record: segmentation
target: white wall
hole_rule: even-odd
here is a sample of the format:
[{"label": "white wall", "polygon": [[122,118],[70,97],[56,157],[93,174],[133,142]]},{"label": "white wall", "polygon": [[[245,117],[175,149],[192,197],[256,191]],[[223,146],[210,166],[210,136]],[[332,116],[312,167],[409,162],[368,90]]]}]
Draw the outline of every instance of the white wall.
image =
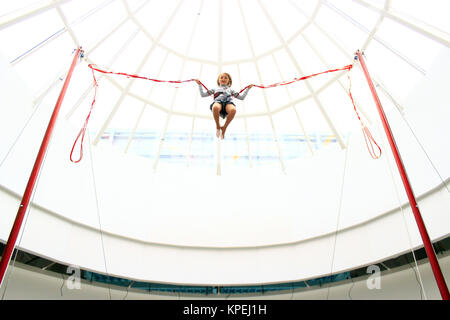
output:
[{"label": "white wall", "polygon": [[[18,246],[26,250],[62,263],[79,265],[87,269],[132,279],[183,284],[249,284],[301,280],[352,269],[385,259],[422,244],[409,207],[398,211],[399,204],[406,204],[406,198],[386,141],[377,122],[370,128],[384,151],[381,159],[373,160],[369,157],[360,130],[350,136],[347,150],[328,148],[311,157],[290,165],[288,175],[253,169],[231,172],[219,177],[212,172],[188,170],[152,173],[152,162],[99,147],[90,148],[86,137],[83,162],[76,164],[69,162],[70,149],[79,129],[60,116],[40,177],[22,239]],[[405,104],[405,116],[444,180],[448,180],[450,173],[449,123],[450,117],[450,97],[445,86],[450,80],[450,53],[446,51]],[[450,200],[448,192],[404,122],[392,105],[385,103],[386,110],[431,238],[436,240],[450,235]],[[45,100],[0,169],[0,192],[1,214],[0,239],[7,239],[38,148],[56,98],[57,91]],[[2,60],[0,96],[6,103],[1,105],[0,155],[5,155],[31,112],[31,99],[21,93],[27,91],[6,62]],[[103,258],[102,237],[105,248],[106,269]],[[223,197],[231,191],[233,198],[229,201]],[[63,105],[62,116],[72,106]]]},{"label": "white wall", "polygon": [[[151,293],[139,290],[115,286],[98,283],[91,283],[80,279],[80,288],[75,287],[73,269],[66,274],[59,274],[48,271],[40,271],[36,268],[17,263],[15,267],[9,271],[10,275],[7,287],[3,285],[0,290],[0,294],[6,300],[25,300],[30,299],[49,300],[75,300],[79,299],[88,300],[92,299],[99,300],[155,300],[166,299],[170,300],[183,299],[194,300],[198,299],[231,300],[237,299],[242,300],[252,299],[265,300],[370,300],[388,300],[392,299],[399,300],[440,300],[441,296],[436,286],[432,271],[428,263],[419,263],[419,273],[411,266],[407,266],[394,270],[386,271],[379,274],[379,278],[373,273],[358,278],[335,283],[331,286],[325,285],[321,287],[315,286],[308,288],[297,289],[293,291],[275,292],[260,294],[244,294],[231,296],[227,294],[191,295],[172,293]],[[450,279],[450,256],[438,257],[445,277]],[[419,275],[424,287],[423,294],[419,280]]]}]

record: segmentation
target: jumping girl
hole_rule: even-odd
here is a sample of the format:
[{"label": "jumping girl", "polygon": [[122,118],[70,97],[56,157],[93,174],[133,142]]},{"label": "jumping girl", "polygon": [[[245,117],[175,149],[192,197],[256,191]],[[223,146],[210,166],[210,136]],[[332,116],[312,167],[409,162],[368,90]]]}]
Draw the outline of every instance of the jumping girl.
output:
[{"label": "jumping girl", "polygon": [[[220,73],[217,79],[218,88],[212,89],[205,92],[201,83],[197,78],[195,80],[199,87],[201,97],[205,97],[213,95],[214,99],[213,103],[210,106],[216,125],[216,136],[219,138],[224,139],[225,133],[228,126],[233,119],[236,113],[236,109],[235,105],[232,101],[233,98],[244,100],[250,88],[252,88],[253,84],[250,85],[241,93],[235,91],[230,88],[232,84],[232,77],[227,73]],[[221,128],[219,120],[219,115],[227,121],[225,123]]]}]

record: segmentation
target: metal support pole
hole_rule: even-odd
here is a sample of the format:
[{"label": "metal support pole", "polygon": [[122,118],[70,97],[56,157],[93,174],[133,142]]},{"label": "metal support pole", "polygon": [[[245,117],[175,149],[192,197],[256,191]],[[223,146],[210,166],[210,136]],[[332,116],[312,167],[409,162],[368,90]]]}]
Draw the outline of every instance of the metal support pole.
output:
[{"label": "metal support pole", "polygon": [[28,207],[39,172],[41,168],[42,164],[52,133],[61,105],[68,87],[73,71],[82,52],[81,47],[77,48],[71,65],[57,101],[46,131],[33,168],[30,176],[17,214],[6,245],[0,261],[0,287],[1,285],[5,274],[10,261],[23,220]]},{"label": "metal support pole", "polygon": [[423,242],[426,253],[430,262],[433,273],[443,300],[450,300],[449,291],[444,278],[434,251],[427,231],[419,209],[405,169],[390,127],[371,78],[361,52],[358,50],[356,54],[359,60],[376,104],[383,126],[393,154],[406,192]]}]

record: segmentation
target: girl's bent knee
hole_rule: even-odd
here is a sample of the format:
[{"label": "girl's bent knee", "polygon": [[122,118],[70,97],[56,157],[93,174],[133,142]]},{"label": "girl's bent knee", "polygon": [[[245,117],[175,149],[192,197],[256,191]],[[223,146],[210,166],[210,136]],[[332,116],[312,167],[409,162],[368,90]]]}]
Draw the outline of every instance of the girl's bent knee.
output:
[{"label": "girl's bent knee", "polygon": [[230,114],[234,115],[236,112],[236,108],[233,106],[227,106],[226,110],[228,114]]}]

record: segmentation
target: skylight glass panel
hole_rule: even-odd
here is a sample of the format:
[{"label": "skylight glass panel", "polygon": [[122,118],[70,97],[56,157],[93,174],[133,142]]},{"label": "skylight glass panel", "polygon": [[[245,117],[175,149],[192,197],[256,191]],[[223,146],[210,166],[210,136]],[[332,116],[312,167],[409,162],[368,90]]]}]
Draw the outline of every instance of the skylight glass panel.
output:
[{"label": "skylight glass panel", "polygon": [[29,50],[50,38],[56,33],[65,27],[55,9],[52,9],[24,20],[5,29],[0,32],[0,42],[8,45],[2,45],[1,50],[4,56],[10,61],[12,61]]},{"label": "skylight glass panel", "polygon": [[313,16],[313,14],[317,8],[318,4],[320,7],[320,3],[319,1],[301,0],[289,0],[290,4],[297,10],[302,12],[309,18]]},{"label": "skylight glass panel", "polygon": [[223,15],[222,31],[223,39],[222,49],[223,51],[223,60],[226,62],[252,58],[252,56],[248,40],[238,4],[239,0],[223,1],[222,9]]},{"label": "skylight glass panel", "polygon": [[92,5],[90,1],[85,1],[84,5],[80,6],[79,2],[69,2],[61,6],[61,9],[67,21],[75,33],[78,40],[83,47],[87,49],[98,41],[100,37],[106,34],[122,21],[126,18],[126,14],[120,1],[107,1],[106,0],[93,2]]},{"label": "skylight glass panel", "polygon": [[195,21],[199,19],[198,10],[199,9],[197,5],[193,5],[189,2],[183,2],[180,8],[175,15],[172,21],[167,28],[164,33],[161,39],[161,43],[181,54],[184,55],[187,53],[193,33],[201,31],[196,29]]},{"label": "skylight glass panel", "polygon": [[311,24],[305,30],[302,35],[306,41],[311,43],[322,56],[325,62],[332,68],[337,68],[349,64],[354,55],[355,50],[342,52],[330,39],[313,24]]},{"label": "skylight glass panel", "polygon": [[364,44],[368,36],[367,32],[360,30],[359,28],[331,9],[323,5],[317,16],[316,21],[320,27],[338,42],[343,44],[344,49],[350,52],[354,52]]},{"label": "skylight glass panel", "polygon": [[[302,73],[298,76],[308,76],[320,72],[327,71],[327,67],[320,59],[317,55],[305,41],[301,38],[298,38],[291,42],[289,47],[292,53],[296,53],[296,59]],[[325,75],[319,75],[302,81],[306,81],[313,86],[316,90],[325,85],[329,79],[329,76]]]},{"label": "skylight glass panel", "polygon": [[[246,109],[248,113],[267,112],[265,101],[261,89],[255,87],[255,88],[250,89],[250,91],[245,99],[247,108]],[[256,84],[260,84],[257,72],[254,63],[244,63],[239,65],[239,68],[241,77],[242,85],[245,86],[252,83]]]},{"label": "skylight glass panel", "polygon": [[[129,46],[135,35],[137,30],[136,26],[130,21],[129,21],[119,27],[114,33],[106,33],[99,38],[98,37],[98,41],[101,41],[101,44],[95,47],[95,50],[88,47],[85,48],[87,57],[100,67],[106,67],[115,61],[122,55],[124,50]],[[114,68],[114,64],[112,64],[110,68]]]},{"label": "skylight glass panel", "polygon": [[[120,6],[120,1],[108,0],[83,0],[79,1],[69,1],[60,5],[60,7],[68,21],[74,21],[91,11],[100,6],[104,6],[101,11],[107,11],[111,10],[107,7],[110,5],[119,4]],[[116,10],[122,14],[124,10],[118,6],[117,6]],[[100,11],[98,14],[101,15]]]},{"label": "skylight glass panel", "polygon": [[161,34],[166,30],[167,24],[172,22],[171,16],[175,11],[178,5],[179,1],[175,0],[152,0],[134,15],[138,22],[155,41],[160,34]]},{"label": "skylight glass panel", "polygon": [[[203,1],[203,5],[200,12],[198,12],[199,18],[196,30],[193,36],[192,42],[189,53],[189,56],[215,63],[218,59],[219,54],[218,50],[219,46],[218,43],[220,39],[218,32],[218,15],[219,17],[218,5],[216,1]],[[199,7],[196,2],[195,8]]]},{"label": "skylight glass panel", "polygon": [[152,0],[134,0],[132,1],[127,1],[126,3],[130,10],[133,11],[134,11],[142,6],[144,6]]},{"label": "skylight glass panel", "polygon": [[[151,100],[169,109],[173,106],[173,100],[176,87],[177,86],[166,83],[156,83],[156,84],[152,92],[152,96]],[[169,54],[164,65],[162,67],[159,79],[166,80],[177,80],[180,76],[180,72],[182,64],[182,59],[172,54]],[[147,81],[146,79],[141,81]]]},{"label": "skylight glass panel", "polygon": [[[115,61],[111,68],[112,71],[117,72],[121,72],[129,74],[138,74],[142,76],[143,69],[142,64],[145,64],[146,60],[148,59],[147,54],[151,48],[150,44],[146,40],[145,36],[140,32],[123,51],[120,55]],[[146,81],[144,80],[129,78],[124,76],[118,75],[113,75],[114,80],[116,81],[124,87],[128,86],[130,82],[136,83],[138,81]]]},{"label": "skylight glass panel", "polygon": [[54,1],[48,0],[17,0],[15,1],[2,1],[0,4],[0,24],[7,21],[11,21],[19,17],[24,16],[33,12],[39,9],[46,7]]},{"label": "skylight glass panel", "polygon": [[257,84],[261,84],[259,80],[257,71],[254,62],[249,62],[240,64],[239,65],[240,82],[242,86],[245,86],[252,83]]},{"label": "skylight glass panel", "polygon": [[289,39],[309,21],[305,16],[301,14],[290,4],[288,0],[277,1],[263,0],[261,3],[266,9],[270,14],[275,24],[279,30],[285,40]]},{"label": "skylight glass panel", "polygon": [[152,78],[156,78],[160,76],[161,71],[167,60],[168,55],[167,51],[157,46],[155,46],[151,52],[148,59],[145,64],[142,71],[142,75],[146,77]]},{"label": "skylight glass panel", "polygon": [[[259,1],[253,0],[241,1],[246,25],[247,25],[250,36],[250,41],[256,56],[260,55],[282,44],[280,39],[278,38],[275,30],[269,19],[270,19],[270,14],[262,5]],[[265,9],[269,17],[266,16]],[[250,12],[253,14],[244,14]],[[243,29],[241,32],[245,32]]]},{"label": "skylight glass panel", "polygon": [[387,19],[380,27],[377,32],[377,36],[391,46],[394,50],[398,52],[420,68],[426,69],[430,67],[434,60],[443,48],[442,45],[394,21]]},{"label": "skylight glass panel", "polygon": [[[144,101],[151,101],[154,91],[158,89],[155,88],[159,85],[149,80],[137,79],[136,80],[133,84],[130,90],[130,93],[137,97],[138,97]],[[145,72],[144,71],[143,76],[147,76]]]},{"label": "skylight glass panel", "polygon": [[[384,8],[386,5],[386,0],[363,0],[365,1],[356,0],[357,3],[362,5],[364,6],[368,5],[373,6],[376,8],[380,9],[384,9]],[[390,1],[390,4],[392,4],[392,1]],[[407,2],[406,0],[405,2]]]},{"label": "skylight glass panel", "polygon": [[328,0],[324,2],[324,7],[336,12],[338,14],[346,17],[353,25],[358,26],[367,30],[371,30],[375,25],[379,18],[379,13],[373,10],[371,10],[352,1],[332,1]]},{"label": "skylight glass panel", "polygon": [[76,48],[68,34],[64,34],[45,46],[36,51],[25,59],[22,60],[14,66],[15,71],[21,76],[23,81],[27,84],[35,97],[42,92],[56,79],[64,75],[73,58],[73,50]]},{"label": "skylight glass panel", "polygon": [[[261,72],[262,84],[269,85],[283,81],[280,74],[277,64],[272,55],[263,58],[258,60],[258,64],[262,70]],[[269,110],[273,110],[280,106],[285,104],[290,101],[285,85],[276,87],[265,89],[261,92],[265,93],[268,100],[269,106]],[[262,89],[256,88],[251,90],[256,90],[260,91]]]},{"label": "skylight glass panel", "polygon": [[[176,94],[173,110],[185,113],[192,113],[195,108],[194,102],[197,95],[200,96],[198,91],[198,87],[195,82],[191,82],[191,83],[181,86],[177,89]],[[197,100],[201,98],[197,97]]]},{"label": "skylight glass panel", "polygon": [[391,91],[402,100],[407,97],[412,89],[423,76],[422,74],[413,68],[402,59],[374,40],[366,50],[367,64],[370,72],[374,72],[374,76],[378,76],[380,79],[387,87]]},{"label": "skylight glass panel", "polygon": [[[450,29],[450,21],[448,18],[448,14],[450,11],[450,3],[446,0],[431,0],[427,1],[415,0],[397,0],[392,2],[391,7],[393,8],[395,13],[397,12],[406,17],[420,24],[427,25],[440,30],[449,35]],[[438,10],[435,8],[441,8]]]}]

